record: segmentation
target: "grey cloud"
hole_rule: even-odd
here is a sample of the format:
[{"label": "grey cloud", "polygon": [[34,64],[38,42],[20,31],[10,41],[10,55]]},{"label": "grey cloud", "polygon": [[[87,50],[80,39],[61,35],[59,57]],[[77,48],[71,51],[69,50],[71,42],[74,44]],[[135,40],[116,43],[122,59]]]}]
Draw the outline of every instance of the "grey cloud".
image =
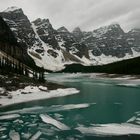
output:
[{"label": "grey cloud", "polygon": [[[125,16],[123,16],[128,14],[128,13],[133,11],[140,6],[140,5],[139,1],[138,3],[133,0],[133,4],[132,1],[130,2],[127,1],[129,0],[119,0],[115,2],[116,1],[109,0],[105,2],[92,9],[93,10],[89,12],[94,14],[90,16],[90,19],[88,16],[88,19],[84,21],[82,26],[87,28],[91,28],[91,26],[95,26],[95,27],[106,24],[107,23],[110,21],[113,22],[111,21],[116,21],[120,23],[122,22],[118,19],[121,17],[122,17],[125,19]],[[87,23],[91,23],[89,24],[87,26]],[[124,20],[122,18],[120,19]]]},{"label": "grey cloud", "polygon": [[14,5],[22,8],[27,16],[32,20],[39,17],[44,18],[49,18],[55,28],[57,28],[61,26],[66,26],[71,31],[74,27],[79,26],[84,30],[93,30],[93,29],[113,22],[117,22],[120,23],[125,30],[129,30],[132,28],[140,28],[140,22],[139,18],[140,12],[139,8],[140,6],[140,1],[138,0],[1,0],[0,9],[1,10],[5,9],[10,6]]}]

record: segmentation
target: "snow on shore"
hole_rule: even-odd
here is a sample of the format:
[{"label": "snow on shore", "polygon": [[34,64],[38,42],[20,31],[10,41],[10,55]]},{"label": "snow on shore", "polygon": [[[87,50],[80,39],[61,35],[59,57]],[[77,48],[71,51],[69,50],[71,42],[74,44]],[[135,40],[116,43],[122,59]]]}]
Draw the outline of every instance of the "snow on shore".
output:
[{"label": "snow on shore", "polygon": [[55,90],[47,91],[48,90],[44,91],[40,90],[40,88],[45,89],[45,86],[44,88],[42,87],[33,86],[29,86],[22,89],[18,89],[20,90],[10,92],[11,98],[5,97],[0,98],[0,102],[1,106],[5,106],[14,104],[26,102],[38,100],[45,99],[53,98],[58,97],[66,96],[75,94],[79,93],[79,90],[78,90],[74,88],[59,89]]}]

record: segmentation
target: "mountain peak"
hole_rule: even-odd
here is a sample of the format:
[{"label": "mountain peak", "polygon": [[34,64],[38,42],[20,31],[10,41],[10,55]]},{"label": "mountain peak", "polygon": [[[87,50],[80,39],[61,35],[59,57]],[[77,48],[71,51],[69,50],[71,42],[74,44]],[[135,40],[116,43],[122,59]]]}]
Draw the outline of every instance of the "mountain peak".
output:
[{"label": "mountain peak", "polygon": [[32,22],[46,22],[50,23],[49,19],[44,19],[38,18],[34,21]]},{"label": "mountain peak", "polygon": [[80,28],[81,27],[78,27],[74,28],[73,32],[82,32]]},{"label": "mountain peak", "polygon": [[113,23],[108,26],[110,28],[121,28],[119,24],[117,23]]},{"label": "mountain peak", "polygon": [[117,23],[118,24],[114,23],[116,24],[112,24],[105,26],[101,27],[93,31],[93,37],[98,38],[100,38],[102,35],[106,35],[108,33],[114,35],[112,34],[118,35],[119,34],[123,34],[124,32],[120,25]]},{"label": "mountain peak", "polygon": [[79,41],[82,39],[83,35],[83,33],[79,27],[77,27],[72,31],[74,32],[72,32],[78,42]]},{"label": "mountain peak", "polygon": [[59,32],[69,32],[67,28],[63,26],[58,29],[56,30]]},{"label": "mountain peak", "polygon": [[38,18],[31,23],[34,23],[36,25],[41,25],[46,24],[44,25],[50,26],[51,24],[49,20],[50,19],[44,19]]},{"label": "mountain peak", "polygon": [[133,33],[140,32],[140,28],[135,28],[130,31],[129,32]]},{"label": "mountain peak", "polygon": [[2,12],[11,12],[19,10],[21,10],[21,8],[14,6],[10,7],[9,7],[5,10]]}]

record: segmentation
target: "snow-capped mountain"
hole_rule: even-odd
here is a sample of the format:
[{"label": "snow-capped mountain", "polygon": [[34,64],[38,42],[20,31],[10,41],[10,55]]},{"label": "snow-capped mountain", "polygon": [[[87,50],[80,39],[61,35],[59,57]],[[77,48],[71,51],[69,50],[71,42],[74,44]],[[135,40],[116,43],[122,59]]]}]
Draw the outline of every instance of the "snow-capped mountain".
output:
[{"label": "snow-capped mountain", "polygon": [[127,42],[131,48],[133,48],[135,51],[140,52],[140,29],[133,29],[126,34],[127,38]]},{"label": "snow-capped mountain", "polygon": [[[6,69],[6,67],[2,65],[4,64],[8,64],[9,67],[10,65],[11,60],[12,62],[12,66],[17,67],[13,64],[17,64],[18,66],[18,62],[24,63],[24,64],[32,67],[33,65],[33,68],[36,68],[36,66],[32,58],[29,57],[29,55],[27,55],[27,50],[25,53],[21,46],[17,43],[17,40],[14,34],[11,30],[10,28],[3,19],[4,18],[0,17],[0,63],[1,67],[4,67],[5,70],[9,68],[8,66]],[[5,58],[6,57],[8,58]]]},{"label": "snow-capped mountain", "polygon": [[31,29],[31,24],[29,20],[26,15],[25,16],[21,8],[13,7],[11,7],[4,11],[0,13],[0,14],[4,19],[10,27],[11,29],[14,33],[16,37],[18,42],[24,45],[24,47],[32,46],[34,43],[32,38],[34,38],[34,34],[35,35],[32,28]]},{"label": "snow-capped mountain", "polygon": [[139,50],[140,52],[140,30],[135,29],[127,33],[126,34],[118,24],[114,24],[100,28],[90,32],[84,32],[78,27],[73,30],[73,32],[69,32],[65,27],[60,27],[59,29],[55,30],[48,19],[41,19],[39,18],[34,21],[30,22],[30,21],[21,8],[11,7],[6,10],[0,13],[0,14],[9,26],[13,32],[19,44],[23,49],[27,57],[31,57],[35,62],[37,66],[42,67],[48,70],[54,71],[58,71],[66,67],[64,66],[73,63],[79,63],[85,65],[97,65],[110,63],[112,62],[130,58],[140,55]]},{"label": "snow-capped mountain", "polygon": [[28,51],[28,55],[33,58],[36,63],[36,65],[44,68],[50,70],[55,71],[60,70],[64,68],[64,65],[74,63],[79,63],[87,65],[88,59],[88,51],[84,51],[87,50],[85,45],[75,41],[75,39],[71,33],[66,29],[64,29],[64,27],[57,30],[54,29],[48,19],[40,19],[40,18],[32,22],[30,22],[26,15],[23,13],[22,9],[14,7],[11,7],[4,11],[0,14],[4,19],[10,27],[11,29],[14,33],[19,43],[24,49],[26,51]]},{"label": "snow-capped mountain", "polygon": [[[87,45],[89,50],[90,60],[96,60],[93,62],[97,62],[94,64],[105,64],[113,62],[118,61],[125,59],[134,58],[132,57],[140,56],[139,50],[137,49],[140,45],[140,43],[137,47],[133,47],[135,46],[134,44],[136,43],[130,45],[129,39],[130,41],[132,38],[130,32],[126,33],[123,30],[120,26],[119,24],[110,24],[112,25],[102,27],[91,32],[83,32],[84,37],[80,40],[83,43]],[[138,39],[140,37],[140,33],[138,36],[137,34]],[[135,35],[135,39],[136,35],[135,33],[134,33]]]},{"label": "snow-capped mountain", "polygon": [[125,57],[126,53],[132,54],[131,48],[128,45],[126,41],[125,33],[124,32],[118,24],[112,24],[114,25],[105,26],[93,31],[90,35],[86,36],[83,38],[82,39],[83,43],[87,44],[90,49],[92,50],[92,54],[96,56],[99,56],[103,54],[106,56],[115,56],[119,58],[124,57]]}]

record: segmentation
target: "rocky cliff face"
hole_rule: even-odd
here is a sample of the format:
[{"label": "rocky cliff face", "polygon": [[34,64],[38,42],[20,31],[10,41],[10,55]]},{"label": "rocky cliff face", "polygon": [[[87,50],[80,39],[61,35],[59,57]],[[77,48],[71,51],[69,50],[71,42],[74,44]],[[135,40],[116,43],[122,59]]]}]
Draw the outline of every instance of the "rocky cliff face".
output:
[{"label": "rocky cliff face", "polygon": [[100,28],[90,32],[84,32],[78,27],[73,30],[73,32],[69,32],[64,26],[56,30],[53,27],[48,19],[41,19],[39,18],[32,22],[30,22],[28,18],[20,8],[12,7],[4,11],[0,13],[0,14],[4,19],[11,29],[16,37],[17,41],[23,49],[27,57],[31,57],[35,62],[37,66],[42,67],[49,70],[55,71],[63,69],[67,64],[78,63],[85,65],[97,65],[110,63],[112,62],[130,58],[140,55],[139,51],[140,51],[140,29],[135,29],[127,33],[124,32],[122,28],[118,24],[114,24]]},{"label": "rocky cliff face", "polygon": [[17,44],[17,41],[13,33],[10,29],[8,25],[6,23],[2,18],[1,16],[0,19],[0,42],[12,44],[15,45],[13,44]]},{"label": "rocky cliff face", "polygon": [[84,36],[84,34],[79,27],[76,27],[72,32],[72,33],[76,39],[77,41],[81,41],[81,40]]},{"label": "rocky cliff face", "polygon": [[[17,58],[18,59],[20,58],[22,50],[21,48],[17,46],[17,41],[13,33],[10,29],[8,25],[6,23],[2,18],[1,16],[0,19],[0,51],[4,52],[12,56]],[[1,59],[1,54],[0,57]]]},{"label": "rocky cliff face", "polygon": [[75,38],[74,34],[70,33],[65,27],[62,27],[57,30],[57,31],[60,36],[63,40],[63,44],[62,45],[66,51],[67,51],[71,54],[73,54],[73,55],[82,59],[83,58],[89,59],[88,50],[87,46],[84,44],[80,42],[77,42],[79,41]]},{"label": "rocky cliff face", "polygon": [[126,40],[127,39],[124,32],[118,24],[113,24],[113,25],[102,27],[96,30],[95,30],[88,35],[83,38],[82,39],[83,43],[87,44],[89,48],[90,49],[91,49],[93,55],[98,56],[102,55],[103,53],[106,56],[112,56],[116,57],[121,58],[125,57],[126,54],[132,54],[132,52],[131,48],[128,44]]},{"label": "rocky cliff face", "polygon": [[[2,38],[7,38],[8,40],[4,42],[10,44],[5,46],[9,47],[9,49],[7,47],[6,51],[6,53],[10,53],[11,47],[14,52],[15,50],[15,54],[13,51],[12,55],[14,55],[17,59],[17,55],[15,55],[17,51],[18,53],[19,51],[18,55],[18,59],[22,61],[28,65],[30,65],[34,66],[35,64],[32,58],[28,55],[27,50],[27,48],[31,45],[29,45],[32,41],[32,39],[28,39],[28,33],[30,29],[31,31],[29,19],[28,21],[27,18],[23,13],[22,9],[16,8],[17,7],[12,7],[10,8],[9,8],[5,11],[1,13],[0,14],[3,18],[2,20],[1,18],[1,25],[0,32],[1,32],[5,29],[6,29],[5,36],[4,34],[1,38],[1,40],[5,40]],[[1,49],[4,46],[6,45],[1,45]],[[8,51],[7,50],[7,49],[10,50]],[[5,49],[4,50],[5,52]]]},{"label": "rocky cliff face", "polygon": [[140,34],[138,33],[139,31],[134,32],[134,30],[131,31],[127,33],[125,33],[119,24],[110,24],[112,25],[102,27],[91,32],[83,32],[83,36],[80,41],[81,42],[87,45],[89,50],[90,59],[95,60],[94,62],[97,62],[94,64],[103,64],[110,63],[116,61],[123,60],[121,59],[126,59],[140,55],[139,52],[140,52],[139,48],[140,44],[138,43],[139,41]]},{"label": "rocky cliff face", "polygon": [[28,55],[33,58],[36,63],[36,65],[44,68],[47,69],[55,71],[58,70],[63,69],[65,64],[78,63],[86,64],[87,59],[89,58],[88,53],[88,51],[85,45],[78,42],[76,40],[73,35],[67,29],[63,27],[57,30],[54,29],[48,19],[41,19],[39,18],[32,22],[30,22],[26,15],[25,16],[21,8],[11,7],[4,11],[0,13],[0,14],[4,19],[10,27],[11,29],[14,33],[18,41],[18,42],[25,51],[28,52]]},{"label": "rocky cliff face", "polygon": [[140,52],[140,29],[133,29],[127,33],[126,36],[127,40],[126,40],[128,45],[132,48],[133,48],[133,50],[137,51],[135,52]]},{"label": "rocky cliff face", "polygon": [[10,27],[11,29],[14,33],[16,37],[18,42],[23,46],[27,48],[28,47],[33,45],[34,43],[33,37],[34,39],[35,37],[35,35],[32,28],[31,29],[31,24],[26,15],[25,16],[22,10],[22,9],[14,7],[11,7],[4,11],[0,13],[0,14],[4,19]]}]

